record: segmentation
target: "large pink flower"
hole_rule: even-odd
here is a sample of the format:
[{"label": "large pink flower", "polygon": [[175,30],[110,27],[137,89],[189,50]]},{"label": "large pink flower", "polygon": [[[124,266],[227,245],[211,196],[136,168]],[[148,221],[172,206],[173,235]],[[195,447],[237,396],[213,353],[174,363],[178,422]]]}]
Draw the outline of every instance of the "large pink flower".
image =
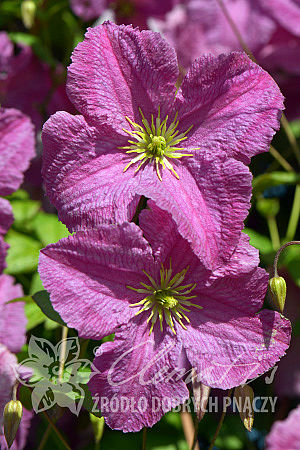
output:
[{"label": "large pink flower", "polygon": [[280,450],[284,449],[293,450],[300,450],[300,429],[299,425],[300,421],[300,404],[296,409],[292,410],[286,419],[282,421],[276,421],[273,425],[269,434],[266,439],[266,450]]},{"label": "large pink flower", "polygon": [[58,210],[60,219],[72,230],[105,222],[119,222],[132,219],[141,195],[152,198],[162,208],[171,212],[183,236],[188,238],[197,254],[211,267],[218,265],[231,255],[238,240],[249,205],[251,187],[249,171],[243,163],[248,163],[253,155],[267,150],[278,123],[282,107],[282,97],[277,86],[267,73],[253,63],[246,55],[238,53],[219,57],[205,56],[194,63],[179,89],[175,86],[179,74],[174,50],[156,33],[106,23],[88,31],[85,39],[74,51],[72,64],[69,69],[67,86],[69,97],[82,115],[75,116],[62,112],[55,114],[43,127],[44,158],[43,172],[47,193]]},{"label": "large pink flower", "polygon": [[[262,67],[270,72],[278,83],[288,101],[288,113],[294,117],[298,112],[298,102],[290,88],[290,83],[299,85],[300,65],[300,3],[296,0],[223,0],[225,6],[244,41]],[[208,52],[217,55],[221,53],[242,50],[241,43],[228,21],[217,0],[186,0],[181,2],[162,20],[152,20],[152,26],[161,32],[165,37],[176,49],[180,65],[186,69],[190,67],[194,59]],[[193,39],[189,39],[192,34]]]},{"label": "large pink flower", "polygon": [[[6,196],[18,189],[23,179],[23,173],[28,168],[30,159],[34,156],[34,133],[33,126],[29,118],[16,109],[8,109],[0,108],[0,196]],[[2,235],[4,235],[13,222],[13,216],[9,202],[5,199],[0,198],[0,274],[5,266],[4,260],[6,253],[7,245],[4,243]]]},{"label": "large pink flower", "polygon": [[258,267],[258,252],[248,244],[248,238],[242,233],[239,243],[228,264],[212,272],[208,271],[192,251],[189,243],[179,234],[176,224],[170,214],[158,208],[152,201],[147,201],[150,208],[142,211],[139,217],[140,229],[134,223],[124,223],[120,225],[105,225],[93,230],[79,231],[75,234],[43,249],[40,256],[39,271],[45,288],[49,291],[52,304],[69,326],[78,330],[80,336],[96,340],[115,332],[115,340],[101,346],[94,363],[100,372],[91,379],[90,388],[94,395],[110,400],[116,397],[120,403],[122,397],[137,404],[140,398],[148,405],[145,411],[102,408],[102,413],[111,427],[128,431],[137,431],[144,426],[152,426],[163,414],[164,408],[161,404],[153,411],[151,403],[155,397],[160,403],[165,396],[171,401],[167,410],[185,400],[189,395],[185,380],[177,372],[181,368],[185,372],[193,367],[204,384],[223,389],[238,385],[268,370],[284,354],[290,339],[290,322],[274,311],[260,310],[266,292],[268,277],[265,271]]}]

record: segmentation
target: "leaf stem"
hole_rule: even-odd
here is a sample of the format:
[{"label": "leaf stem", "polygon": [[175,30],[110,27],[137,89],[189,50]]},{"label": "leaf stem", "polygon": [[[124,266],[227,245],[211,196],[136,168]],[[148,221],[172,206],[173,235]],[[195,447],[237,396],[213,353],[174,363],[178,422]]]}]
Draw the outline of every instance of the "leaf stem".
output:
[{"label": "leaf stem", "polygon": [[291,245],[300,245],[300,241],[291,241],[287,243],[286,243],[279,248],[275,256],[274,261],[273,271],[274,273],[274,277],[278,277],[278,269],[277,264],[278,266],[278,260],[281,253],[285,248]]},{"label": "leaf stem", "polygon": [[[212,450],[214,446],[214,444],[218,436],[220,431],[226,414],[227,408],[227,406],[226,406],[223,411],[220,419],[216,430],[210,445],[209,448],[209,450]],[[231,388],[228,392],[227,396],[230,397],[231,397],[232,390]]]}]

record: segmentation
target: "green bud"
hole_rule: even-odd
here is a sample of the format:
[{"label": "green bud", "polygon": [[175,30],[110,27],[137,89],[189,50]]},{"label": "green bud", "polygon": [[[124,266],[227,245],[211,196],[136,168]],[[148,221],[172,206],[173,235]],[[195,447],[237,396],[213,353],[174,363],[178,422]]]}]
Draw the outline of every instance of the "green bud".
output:
[{"label": "green bud", "polygon": [[96,445],[97,444],[101,441],[103,435],[105,422],[104,419],[104,417],[97,417],[90,413],[90,419],[93,427]]},{"label": "green bud", "polygon": [[272,199],[263,198],[259,198],[256,203],[256,207],[258,211],[262,216],[266,218],[271,217],[275,217],[278,213],[280,209],[280,205],[279,200],[274,198]]},{"label": "green bud", "polygon": [[21,12],[22,20],[24,25],[27,29],[31,29],[34,23],[36,10],[36,5],[34,1],[32,0],[24,0],[21,4]]},{"label": "green bud", "polygon": [[234,396],[236,403],[238,406],[240,416],[243,423],[245,427],[248,431],[251,431],[253,426],[254,420],[254,412],[253,408],[254,390],[248,385],[247,384],[236,387],[234,391]]},{"label": "green bud", "polygon": [[279,310],[282,313],[284,309],[286,297],[286,283],[283,277],[276,276],[278,277],[274,277],[269,280],[269,285],[272,296],[273,302],[274,300],[275,305]]},{"label": "green bud", "polygon": [[22,403],[19,401],[12,400],[6,404],[4,410],[3,416],[4,432],[5,437],[9,448],[11,447],[15,438],[22,416],[23,410]]}]

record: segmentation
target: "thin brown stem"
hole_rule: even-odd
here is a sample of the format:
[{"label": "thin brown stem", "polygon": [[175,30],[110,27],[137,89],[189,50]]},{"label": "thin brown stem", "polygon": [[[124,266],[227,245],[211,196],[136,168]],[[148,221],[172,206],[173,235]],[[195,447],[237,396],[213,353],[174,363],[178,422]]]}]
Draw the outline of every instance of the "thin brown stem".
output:
[{"label": "thin brown stem", "polygon": [[[226,406],[223,411],[220,419],[216,430],[210,445],[209,450],[212,450],[214,446],[214,444],[218,436],[222,426],[223,422],[224,421],[227,409],[227,406]],[[232,390],[231,388],[228,392],[227,396],[230,397],[231,397]]]},{"label": "thin brown stem", "polygon": [[146,450],[147,442],[147,427],[144,427],[142,433],[142,450]]},{"label": "thin brown stem", "polygon": [[200,450],[199,443],[198,445],[197,438],[197,434],[196,437],[196,441],[195,438],[195,434],[196,434],[192,417],[190,413],[186,411],[181,411],[180,416],[181,414],[181,420],[184,433],[186,441],[188,445],[189,449],[196,450]]}]

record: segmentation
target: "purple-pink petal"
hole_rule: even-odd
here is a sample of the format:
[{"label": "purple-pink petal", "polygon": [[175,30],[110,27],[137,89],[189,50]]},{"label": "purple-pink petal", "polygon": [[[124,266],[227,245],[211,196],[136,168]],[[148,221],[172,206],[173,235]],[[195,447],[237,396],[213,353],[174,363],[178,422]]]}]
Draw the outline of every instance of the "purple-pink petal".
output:
[{"label": "purple-pink petal", "polygon": [[18,284],[14,285],[14,279],[10,276],[3,274],[0,277],[0,343],[4,345],[12,352],[16,353],[20,351],[25,342],[25,331],[27,319],[26,319],[24,311],[24,303],[20,302],[10,303],[6,303],[11,300],[22,297],[24,294],[21,285]]},{"label": "purple-pink petal", "polygon": [[289,345],[291,328],[288,320],[274,311],[264,310],[256,315],[240,314],[238,301],[243,302],[244,298],[236,299],[236,308],[223,307],[222,301],[207,297],[200,303],[204,308],[194,314],[186,332],[176,327],[185,348],[188,359],[197,372],[200,381],[209,386],[224,389],[243,384],[249,379],[257,377],[271,368],[284,354]]},{"label": "purple-pink petal", "polygon": [[70,98],[79,112],[85,115],[88,120],[99,126],[105,123],[111,125],[121,133],[123,128],[128,126],[125,116],[135,119],[140,118],[139,108],[156,113],[159,105],[171,102],[176,90],[175,84],[178,76],[178,70],[175,52],[159,34],[148,31],[140,32],[130,26],[118,26],[108,22],[87,31],[84,41],[77,46],[72,55],[72,63],[68,70],[67,91]]},{"label": "purple-pink petal", "polygon": [[104,10],[106,6],[107,0],[70,0],[70,5],[74,13],[78,16],[85,21],[89,21],[97,18],[101,15]]},{"label": "purple-pink petal", "polygon": [[300,419],[300,406],[299,406],[290,412],[288,416],[285,420],[277,421],[274,423],[269,434],[267,435],[266,440],[266,450],[280,450],[284,449],[293,450],[300,450],[300,429],[299,425]]},{"label": "purple-pink petal", "polygon": [[174,377],[167,377],[178,367],[181,350],[181,344],[169,333],[162,334],[157,324],[149,337],[149,328],[142,317],[136,317],[116,332],[115,341],[103,344],[97,352],[94,364],[99,372],[90,379],[89,387],[95,399],[99,399],[98,406],[107,423],[111,428],[121,430],[125,432],[136,432],[145,427],[151,427],[170,409],[184,402],[189,396],[189,392],[182,379],[178,380]]},{"label": "purple-pink petal", "polygon": [[4,196],[8,195],[17,190],[22,182],[24,171],[28,168],[30,159],[34,156],[34,150],[35,142],[33,126],[29,118],[19,111],[14,109],[1,109],[0,112],[0,195]]},{"label": "purple-pink petal", "polygon": [[185,144],[187,148],[200,147],[200,151],[218,154],[223,151],[230,157],[233,157],[248,164],[252,156],[264,151],[268,151],[272,139],[280,124],[279,121],[283,107],[283,97],[278,87],[270,75],[253,62],[243,53],[232,53],[228,56],[222,55],[216,57],[209,55],[202,56],[193,63],[182,84],[177,106],[179,113],[181,129],[187,129],[190,125],[194,125]]},{"label": "purple-pink petal", "polygon": [[138,286],[141,279],[142,269],[152,272],[153,260],[151,249],[136,225],[125,223],[121,225],[104,226],[95,231],[78,232],[74,235],[60,241],[56,244],[51,244],[40,252],[39,272],[44,286],[50,293],[50,298],[54,307],[69,326],[78,330],[80,336],[99,339],[114,332],[118,326],[128,321],[134,314],[134,310],[128,305],[135,302],[136,294],[126,286]]}]

